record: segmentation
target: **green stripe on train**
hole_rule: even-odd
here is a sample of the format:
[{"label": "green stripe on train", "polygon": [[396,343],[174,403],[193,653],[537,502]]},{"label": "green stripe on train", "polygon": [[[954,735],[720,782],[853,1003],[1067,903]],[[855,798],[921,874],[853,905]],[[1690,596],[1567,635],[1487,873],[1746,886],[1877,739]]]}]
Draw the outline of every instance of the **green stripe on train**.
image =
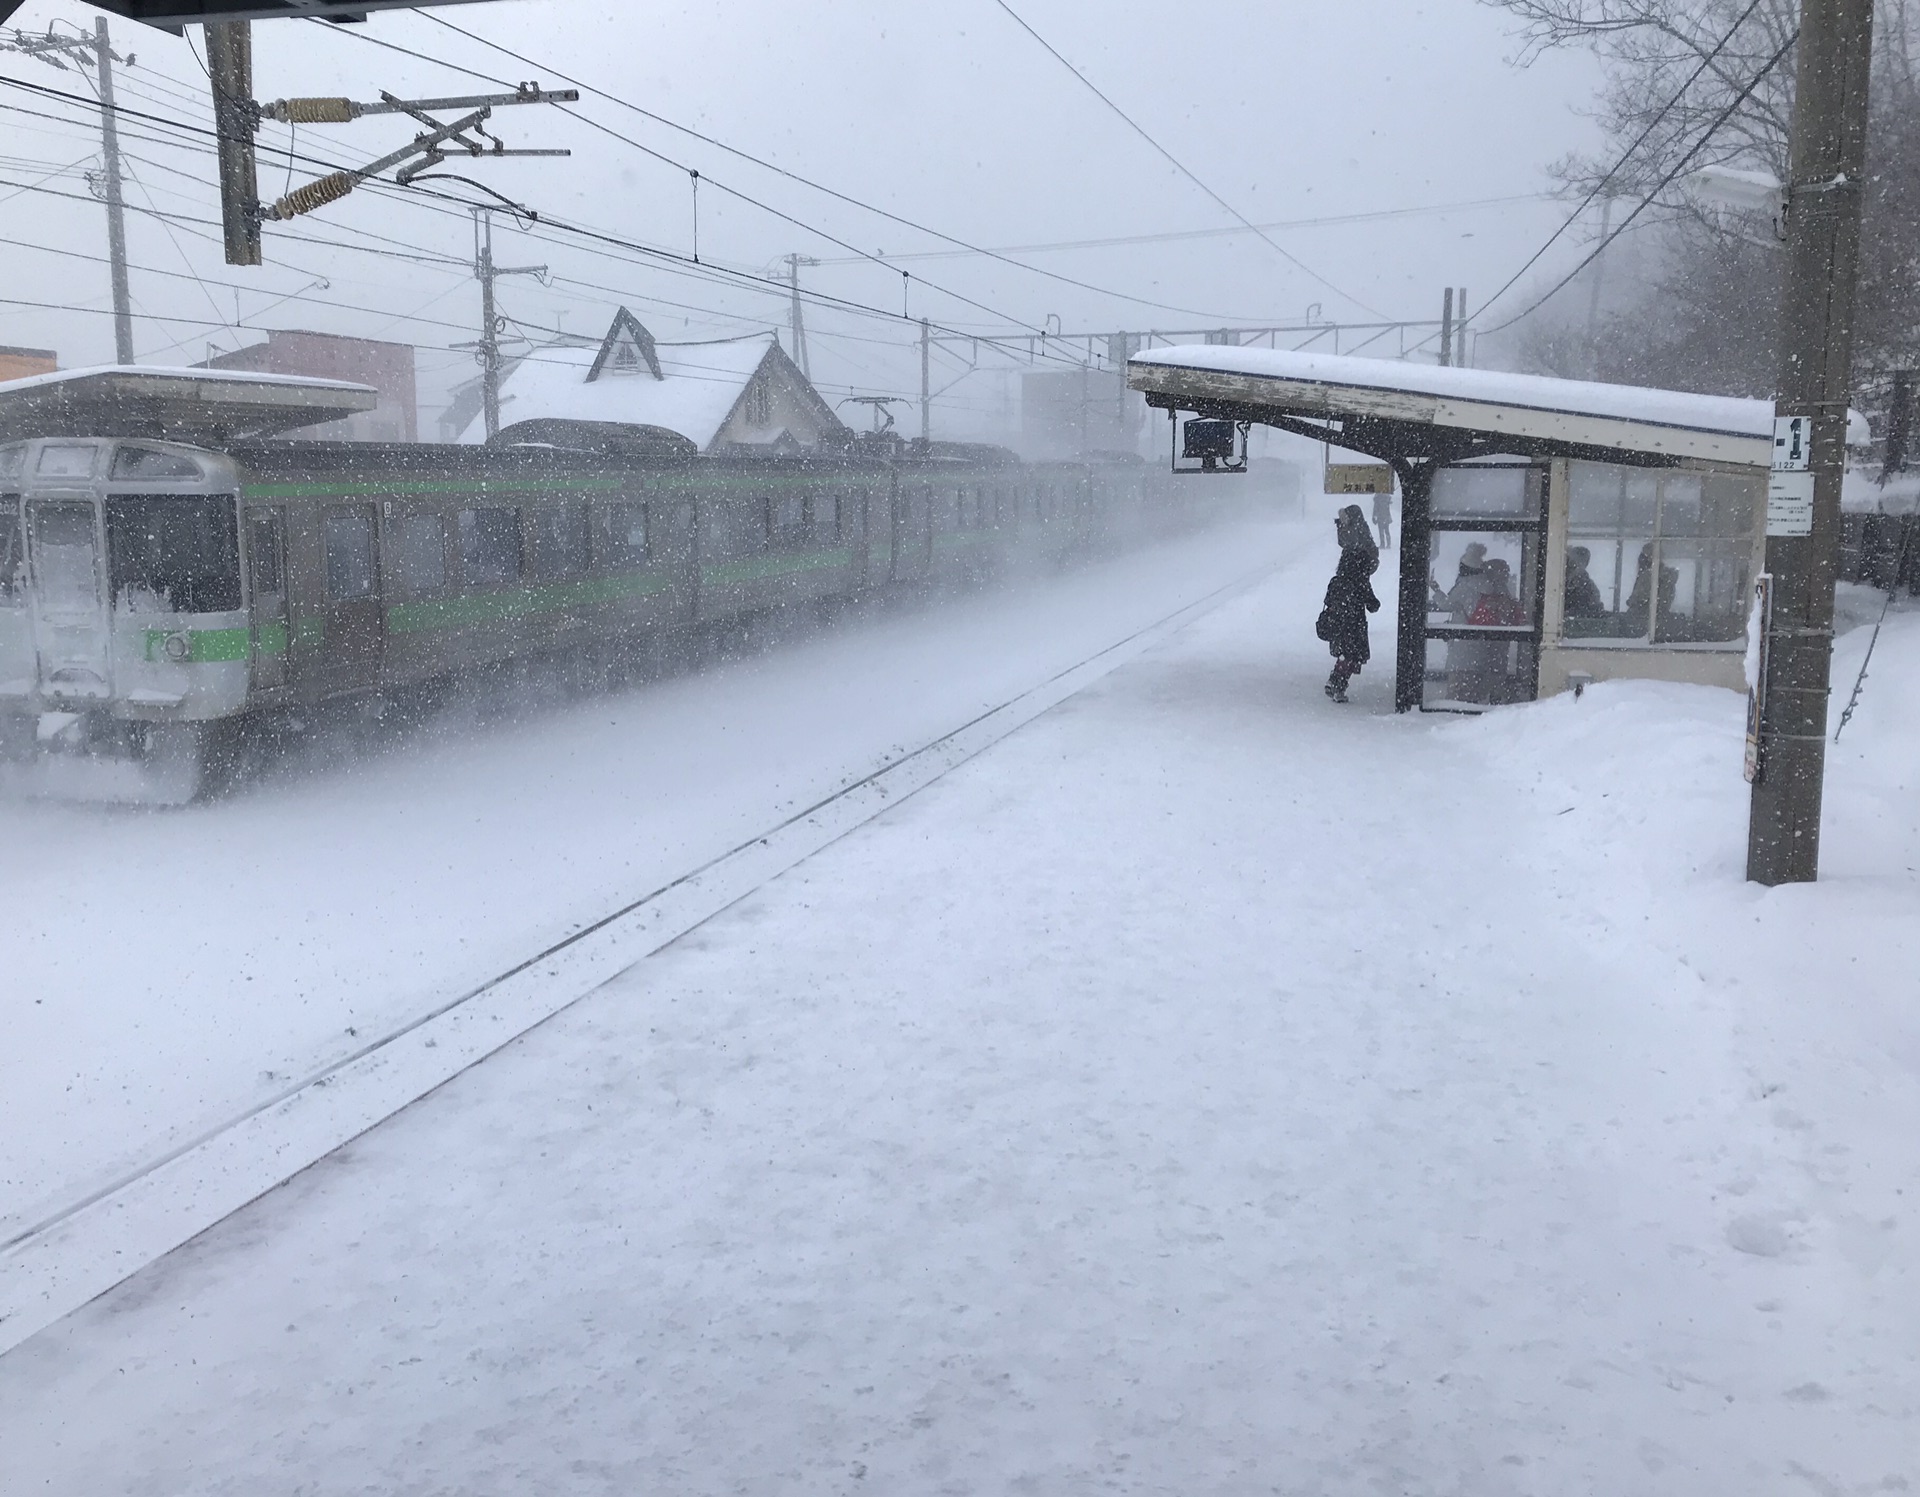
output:
[{"label": "green stripe on train", "polygon": [[826,473],[760,474],[752,472],[705,471],[695,474],[650,472],[634,477],[561,478],[381,479],[328,482],[247,482],[240,487],[244,498],[259,500],[289,498],[380,498],[413,495],[470,495],[481,499],[494,495],[547,492],[608,493],[640,488],[652,492],[722,487],[732,489],[783,490],[798,485],[806,487],[850,487],[878,494],[884,488],[867,475]]},{"label": "green stripe on train", "polygon": [[[250,657],[250,635],[247,626],[220,629],[186,630],[146,629],[143,638],[143,657],[146,661],[191,664],[243,661]],[[266,624],[260,628],[258,646],[261,654],[284,655],[288,647],[288,635],[284,624]],[[177,635],[184,635],[189,646],[186,655],[176,662],[166,651],[166,640]]]},{"label": "green stripe on train", "polygon": [[648,595],[668,590],[673,583],[670,574],[656,572],[550,584],[395,605],[385,610],[388,633],[407,634],[517,618]]},{"label": "green stripe on train", "polygon": [[853,564],[854,556],[850,548],[835,551],[810,553],[801,555],[750,558],[703,568],[702,581],[708,584],[723,584],[750,581],[820,570],[843,569]]}]

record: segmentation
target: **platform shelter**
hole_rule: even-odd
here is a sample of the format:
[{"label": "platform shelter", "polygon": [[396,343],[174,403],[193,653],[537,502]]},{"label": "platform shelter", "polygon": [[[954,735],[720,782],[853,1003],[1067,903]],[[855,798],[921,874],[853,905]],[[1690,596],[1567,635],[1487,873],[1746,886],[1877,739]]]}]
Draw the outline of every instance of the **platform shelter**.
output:
[{"label": "platform shelter", "polygon": [[42,374],[0,382],[0,441],[47,436],[126,436],[160,438],[209,445],[278,435],[374,410],[380,395],[371,386],[332,379],[245,371],[147,366],[106,366]]},{"label": "platform shelter", "polygon": [[1188,420],[1263,424],[1390,464],[1402,495],[1396,709],[1475,710],[1609,678],[1669,679],[1741,688],[1750,586],[1761,562],[1773,427],[1771,402],[1321,354],[1208,345],[1148,350],[1129,360],[1128,384],[1174,418],[1176,454]]}]

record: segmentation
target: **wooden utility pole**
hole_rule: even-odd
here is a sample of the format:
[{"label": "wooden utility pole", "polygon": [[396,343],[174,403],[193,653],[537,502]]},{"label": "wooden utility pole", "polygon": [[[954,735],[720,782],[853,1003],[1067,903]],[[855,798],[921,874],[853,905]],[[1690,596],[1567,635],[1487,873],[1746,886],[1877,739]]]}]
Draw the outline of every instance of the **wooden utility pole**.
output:
[{"label": "wooden utility pole", "polygon": [[499,276],[529,274],[545,278],[547,266],[499,267],[494,263],[491,227],[491,208],[481,207],[474,209],[476,223],[476,247],[475,274],[481,285],[482,317],[482,334],[477,346],[481,368],[484,432],[489,440],[499,431],[501,360],[499,337],[505,323],[496,310],[495,281]]},{"label": "wooden utility pole", "polygon": [[1442,367],[1450,365],[1453,340],[1454,314],[1454,289],[1450,286],[1445,288],[1443,300],[1443,312],[1438,361]]},{"label": "wooden utility pole", "polygon": [[204,29],[209,79],[214,104],[226,263],[241,266],[259,266],[262,262],[261,215],[258,201],[255,139],[259,123],[253,93],[250,20],[205,23]]},{"label": "wooden utility pole", "polygon": [[[1787,198],[1787,269],[1781,307],[1775,466],[1800,469],[1774,473],[1768,500],[1764,569],[1772,578],[1757,726],[1757,766],[1752,790],[1747,875],[1766,886],[1817,878],[1842,480],[1844,471],[1870,72],[1873,0],[1803,0]],[[1810,422],[1810,459],[1793,457],[1781,437],[1795,417]]]}]

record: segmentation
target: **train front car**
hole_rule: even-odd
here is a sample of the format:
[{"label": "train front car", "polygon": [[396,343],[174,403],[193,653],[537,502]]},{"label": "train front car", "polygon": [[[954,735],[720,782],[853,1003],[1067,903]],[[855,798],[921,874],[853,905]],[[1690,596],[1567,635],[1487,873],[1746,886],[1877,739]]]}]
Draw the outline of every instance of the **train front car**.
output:
[{"label": "train front car", "polygon": [[286,640],[263,637],[252,626],[243,576],[238,474],[226,457],[196,448],[154,440],[48,438],[0,445],[0,750],[11,760],[48,766],[88,759],[123,770],[103,781],[110,795],[171,802],[191,799],[200,789],[211,725],[245,711],[256,652],[286,651]]}]

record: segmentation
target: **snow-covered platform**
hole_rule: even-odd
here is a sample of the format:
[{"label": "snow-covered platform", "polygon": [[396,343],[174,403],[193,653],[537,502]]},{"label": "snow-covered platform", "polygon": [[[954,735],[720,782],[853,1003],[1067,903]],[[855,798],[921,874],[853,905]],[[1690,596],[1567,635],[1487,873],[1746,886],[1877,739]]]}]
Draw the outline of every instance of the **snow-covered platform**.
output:
[{"label": "snow-covered platform", "polygon": [[[1474,720],[1392,716],[1390,682],[1371,669],[1344,710],[1320,695],[1327,662],[1310,630],[1331,552],[1308,554],[643,963],[617,982],[0,1361],[0,1439],[11,1489],[40,1492],[1271,1492],[1672,1493],[1902,1490],[1920,1480],[1920,1178],[1911,1141],[1920,1135],[1920,808],[1909,749],[1920,722],[1920,616],[1896,616],[1832,770],[1825,882],[1764,892],[1742,883],[1741,699],[1710,688],[1623,682]],[[1866,639],[1844,639],[1835,678],[1850,678]]]}]

